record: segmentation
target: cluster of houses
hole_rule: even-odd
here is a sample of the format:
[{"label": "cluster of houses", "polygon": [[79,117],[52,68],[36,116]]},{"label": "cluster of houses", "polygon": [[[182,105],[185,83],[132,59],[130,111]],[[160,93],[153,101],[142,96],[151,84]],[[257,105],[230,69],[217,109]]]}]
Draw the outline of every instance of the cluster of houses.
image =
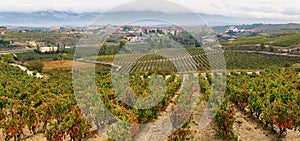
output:
[{"label": "cluster of houses", "polygon": [[90,25],[92,26],[84,27],[79,27],[75,28],[67,27],[52,27],[47,30],[50,32],[55,32],[65,34],[94,34],[105,33],[111,35],[117,36],[122,38],[128,40],[128,42],[136,42],[142,39],[143,36],[149,34],[166,34],[175,35],[178,33],[183,31],[183,29],[176,27],[165,27],[145,26],[136,26],[132,25],[126,26],[121,26],[107,25],[103,26],[99,25]]},{"label": "cluster of houses", "polygon": [[182,29],[175,27],[163,27],[145,26],[133,26],[135,25],[124,26],[118,27],[120,26],[107,25],[105,26],[91,26],[87,27],[87,30],[92,31],[101,32],[99,33],[117,34],[146,34],[150,33],[167,34],[171,34],[173,35],[177,33],[175,32],[181,32],[182,30]]},{"label": "cluster of houses", "polygon": [[226,34],[233,35],[239,33],[251,33],[260,32],[258,30],[252,29],[251,30],[239,29],[238,28],[234,26],[231,26],[227,29]]},{"label": "cluster of houses", "polygon": [[217,36],[218,40],[222,40],[231,41],[235,40],[239,37],[235,36],[239,33],[259,33],[260,31],[253,29],[252,30],[238,29],[238,28],[234,26],[230,26],[225,32],[226,33],[221,33],[216,35],[216,38]]},{"label": "cluster of houses", "polygon": [[129,42],[133,42],[142,41],[145,36],[149,34],[164,34],[175,35],[178,33],[183,31],[182,29],[175,27],[162,27],[144,26],[133,26],[135,25],[129,26],[123,26],[119,27],[119,26],[108,25],[106,26],[90,26],[89,25],[88,30],[94,33],[106,33],[115,36],[121,37]]},{"label": "cluster of houses", "polygon": [[89,31],[85,28],[77,27],[62,27],[56,26],[58,27],[52,27],[47,30],[50,32],[52,32],[64,34],[93,34],[93,32]]},{"label": "cluster of houses", "polygon": [[92,26],[84,27],[75,27],[77,28],[69,27],[59,27],[61,26],[53,27],[49,28],[48,31],[53,32],[55,32],[65,34],[90,34],[99,33],[118,34],[145,34],[152,33],[167,34],[171,34],[173,35],[177,33],[175,32],[179,32],[183,30],[182,29],[175,27],[163,27],[143,26],[136,26],[132,25],[126,26],[121,26],[107,25],[103,26],[99,25],[90,25]]}]

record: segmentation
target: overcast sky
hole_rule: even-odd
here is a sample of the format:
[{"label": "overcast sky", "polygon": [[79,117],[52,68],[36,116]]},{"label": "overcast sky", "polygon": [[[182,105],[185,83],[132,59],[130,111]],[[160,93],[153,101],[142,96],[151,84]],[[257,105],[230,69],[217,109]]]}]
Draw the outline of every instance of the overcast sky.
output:
[{"label": "overcast sky", "polygon": [[[300,0],[173,0],[171,1],[186,7],[190,9],[195,12],[210,14],[230,16],[246,17],[269,18],[277,18],[296,19],[300,19]],[[5,11],[28,12],[45,10],[66,11],[70,11],[79,13],[84,12],[101,12],[109,10],[113,8],[122,4],[127,3],[134,0],[50,0],[46,1],[42,0],[0,0],[0,11]],[[156,8],[151,8],[151,0],[146,0],[149,6],[152,10]],[[139,4],[130,10],[139,10]],[[159,6],[168,7],[165,5],[161,5]]]}]

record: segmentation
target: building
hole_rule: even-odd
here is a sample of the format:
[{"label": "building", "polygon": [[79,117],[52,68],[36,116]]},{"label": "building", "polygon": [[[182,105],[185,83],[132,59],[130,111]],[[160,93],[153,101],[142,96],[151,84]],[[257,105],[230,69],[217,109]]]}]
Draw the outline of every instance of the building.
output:
[{"label": "building", "polygon": [[213,36],[206,36],[202,37],[202,42],[205,43],[212,43],[217,41],[217,39]]},{"label": "building", "polygon": [[127,35],[123,38],[127,40],[129,41],[127,42],[136,42],[138,38],[136,35],[130,34],[131,35]]},{"label": "building", "polygon": [[99,26],[91,25],[93,26],[88,26],[88,30],[96,30],[103,29],[103,26]]},{"label": "building", "polygon": [[240,32],[240,30],[234,26],[231,26],[231,28],[230,26],[226,32],[227,34],[232,35]]},{"label": "building", "polygon": [[38,47],[37,51],[40,53],[46,53],[57,52],[59,50],[58,47]]},{"label": "building", "polygon": [[0,32],[2,35],[6,33],[7,29],[7,27],[0,26]]},{"label": "building", "polygon": [[62,27],[56,26],[58,27],[52,27],[48,29],[51,31],[58,32],[64,30],[64,28]]}]

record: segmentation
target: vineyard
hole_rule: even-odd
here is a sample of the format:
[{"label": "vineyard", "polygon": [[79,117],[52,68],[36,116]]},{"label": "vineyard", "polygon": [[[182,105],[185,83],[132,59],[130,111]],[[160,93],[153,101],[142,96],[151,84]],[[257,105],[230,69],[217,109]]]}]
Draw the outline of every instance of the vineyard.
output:
[{"label": "vineyard", "polygon": [[[239,111],[250,115],[281,138],[288,136],[287,131],[298,132],[300,123],[300,103],[299,99],[300,89],[300,73],[298,67],[288,67],[300,62],[300,59],[295,57],[281,57],[273,55],[268,55],[230,51],[205,51],[199,48],[189,48],[185,51],[179,50],[163,50],[150,54],[126,54],[103,56],[98,56],[97,61],[114,62],[114,68],[110,68],[99,65],[95,67],[96,89],[90,85],[84,86],[89,89],[95,89],[98,94],[86,93],[75,97],[72,84],[72,66],[64,67],[47,67],[41,72],[48,77],[42,79],[29,76],[18,68],[4,62],[0,62],[0,107],[0,129],[2,133],[0,140],[24,140],[39,135],[48,140],[80,140],[89,139],[102,129],[107,129],[106,134],[114,140],[138,140],[147,135],[141,133],[149,130],[143,124],[152,123],[175,111],[176,114],[170,115],[174,121],[167,121],[172,123],[172,128],[180,128],[176,131],[169,130],[172,134],[165,137],[169,140],[179,140],[192,139],[195,133],[192,129],[194,122],[193,116],[187,116],[188,110],[183,105],[195,100],[191,95],[195,90],[193,85],[188,83],[183,91],[182,85],[189,70],[198,72],[190,75],[191,80],[199,82],[201,94],[197,103],[197,107],[210,102],[210,96],[215,96],[211,87],[222,86],[226,73],[210,73],[209,69],[212,65],[217,68],[221,68],[226,64],[228,70],[226,92],[223,102],[219,100],[220,108],[213,119],[215,134],[226,140],[238,140],[238,136],[233,125],[237,122],[234,114]],[[118,73],[122,74],[128,72],[130,86],[124,85],[126,81],[122,76],[116,77]],[[156,97],[148,98],[155,93],[165,93],[162,97]],[[64,64],[57,62],[44,62],[45,65]],[[145,103],[152,108],[137,108]],[[181,107],[178,111],[174,110],[176,106]],[[220,61],[225,56],[225,64]],[[114,82],[120,83],[116,89]],[[178,72],[187,71],[186,73],[175,73]],[[102,110],[105,105],[107,111]],[[155,78],[160,81],[151,81]],[[127,97],[122,97],[124,92]],[[100,99],[104,105],[100,104]]]},{"label": "vineyard", "polygon": [[[33,136],[40,135],[48,140],[82,140],[92,135],[95,130],[103,128],[103,125],[109,123],[115,123],[115,119],[104,118],[101,112],[97,112],[97,107],[89,107],[90,112],[89,116],[83,117],[81,110],[85,110],[78,107],[73,92],[71,77],[71,70],[57,68],[44,70],[43,73],[47,74],[47,78],[41,79],[29,76],[18,68],[5,63],[0,63],[2,72],[0,76],[1,80],[1,117],[0,128],[2,133],[0,140],[24,140]],[[118,118],[137,125],[136,127],[126,130],[127,133],[117,132],[112,128],[108,134],[124,140],[133,139],[140,129],[138,125],[154,121],[158,117],[160,112],[164,110],[170,104],[181,86],[181,82],[182,76],[178,76],[174,74],[170,75],[168,78],[164,77],[166,81],[167,94],[155,107],[148,109],[141,109],[133,108],[121,102],[112,88],[112,84],[109,69],[98,66],[96,72],[98,93],[100,97],[104,102],[107,108]],[[138,74],[131,77],[132,86],[137,94],[144,97],[150,94],[149,81],[151,76],[145,75],[142,79]],[[189,131],[184,128],[189,121],[177,132],[178,136],[176,135],[169,138],[184,138],[183,134]],[[92,118],[102,118],[100,119],[94,119],[94,130],[91,124],[86,121]],[[133,136],[121,136],[129,134]],[[91,111],[92,108],[95,112]],[[120,133],[117,135],[113,134]]]},{"label": "vineyard", "polygon": [[[239,140],[233,125],[237,122],[235,114],[238,110],[239,111],[253,119],[256,119],[257,124],[262,125],[264,130],[269,130],[277,136],[277,138],[268,137],[270,140],[281,139],[289,135],[286,133],[299,132],[299,112],[300,104],[299,106],[300,83],[300,71],[296,68],[289,68],[283,69],[269,69],[260,71],[259,73],[255,72],[250,73],[245,71],[239,72],[230,72],[228,76],[226,90],[226,94],[223,102],[215,117],[215,128],[216,134],[226,140]],[[206,81],[203,77],[199,77],[201,88],[201,92],[204,94],[203,101],[207,101],[211,91],[210,87],[211,83],[211,78],[220,77],[218,74],[205,74],[208,76]]]},{"label": "vineyard", "polygon": [[74,140],[81,140],[89,134],[90,127],[82,116],[80,110],[76,105],[71,82],[71,74],[66,72],[63,70],[53,70],[48,73],[48,79],[40,79],[33,77],[27,76],[27,74],[16,67],[11,66],[5,63],[0,63],[1,72],[0,77],[0,82],[1,86],[0,93],[0,101],[1,109],[0,126],[2,133],[0,137],[1,140],[24,140],[29,137],[38,134],[43,134],[49,140],[61,140],[67,136]]},{"label": "vineyard", "polygon": [[298,131],[299,127],[299,108],[300,80],[299,69],[290,68],[288,69],[273,69],[261,71],[258,75],[257,73],[247,74],[246,72],[236,73],[231,73],[228,80],[227,89],[227,94],[231,102],[235,104],[238,108],[240,110],[250,114],[256,118],[267,127],[277,133],[280,138],[286,136],[287,130],[291,130]]},{"label": "vineyard", "polygon": [[269,38],[261,36],[247,37],[241,38],[237,40],[233,41],[225,42],[221,43],[222,45],[227,46],[245,45],[261,44],[263,43],[267,45],[267,44],[271,44],[275,46],[286,47],[299,44],[300,43],[299,41],[300,33],[294,33],[294,34],[278,37],[273,38]]},{"label": "vineyard", "polygon": [[[299,57],[287,57],[281,56],[260,54],[256,53],[252,53],[233,51],[205,51],[200,48],[187,48],[184,52],[189,54],[185,54],[181,56],[188,56],[188,58],[180,57],[176,57],[183,51],[177,51],[173,49],[168,50],[164,50],[159,53],[154,54],[129,54],[107,55],[97,56],[96,60],[102,62],[109,62],[114,63],[117,65],[126,65],[132,67],[123,68],[120,71],[133,73],[134,72],[150,70],[155,71],[163,71],[167,72],[171,71],[175,72],[176,70],[173,65],[175,64],[173,62],[176,58],[176,61],[180,61],[179,65],[184,65],[188,64],[192,66],[182,66],[189,69],[197,70],[193,68],[194,66],[200,71],[209,70],[211,64],[218,66],[222,66],[218,60],[224,58],[225,58],[226,68],[230,70],[241,70],[239,69],[248,70],[259,70],[267,68],[276,67],[287,67],[293,64],[300,63]],[[212,61],[209,63],[208,55],[210,56]]]},{"label": "vineyard", "polygon": [[[228,75],[228,79],[225,99],[215,118],[216,125],[215,130],[218,136],[222,137],[225,140],[237,140],[238,137],[234,130],[235,118],[236,111],[239,110],[256,118],[268,128],[269,128],[281,138],[285,136],[287,132],[286,131],[290,129],[297,131],[299,117],[295,116],[298,110],[297,106],[297,96],[299,92],[299,69],[291,68],[287,68],[293,64],[299,63],[299,58],[295,57],[284,57],[273,55],[267,55],[252,53],[229,51],[225,51],[224,53],[227,67],[230,70],[243,70],[254,71],[250,73],[245,71],[239,72],[233,71]],[[193,66],[184,61],[190,61],[196,63],[197,70],[208,70],[209,68],[207,54],[217,57],[224,52],[209,52],[204,53],[203,49],[191,48],[187,51],[189,57],[174,57],[177,56],[185,56],[183,55],[178,55],[177,51],[172,51],[172,54],[167,54],[168,51],[156,52],[156,54],[150,54],[143,56],[139,54],[109,56],[109,60],[114,60],[115,65],[124,66],[130,66],[119,69],[120,73],[130,72],[130,74],[152,70],[149,74],[162,73],[168,75],[172,72],[177,71],[172,58],[184,66],[178,66],[193,69]],[[211,94],[211,86],[213,83],[211,78],[219,78],[223,76],[219,74],[212,74],[206,73],[205,77],[199,74],[199,80],[203,96],[199,104],[209,100],[208,99]],[[104,60],[105,56],[99,56],[97,61]],[[143,84],[141,81],[135,80],[139,84]],[[285,68],[287,69],[277,69],[275,68]],[[171,58],[170,60],[163,56]],[[218,60],[219,58],[212,58]],[[192,61],[188,59],[194,59]],[[150,92],[145,92],[146,94]]]}]

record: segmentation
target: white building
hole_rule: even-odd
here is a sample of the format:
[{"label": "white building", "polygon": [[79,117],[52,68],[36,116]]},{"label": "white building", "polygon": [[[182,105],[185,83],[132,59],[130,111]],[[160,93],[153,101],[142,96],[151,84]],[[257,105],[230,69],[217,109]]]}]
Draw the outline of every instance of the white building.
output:
[{"label": "white building", "polygon": [[39,52],[43,53],[50,52],[57,52],[58,51],[58,47],[39,47]]}]

